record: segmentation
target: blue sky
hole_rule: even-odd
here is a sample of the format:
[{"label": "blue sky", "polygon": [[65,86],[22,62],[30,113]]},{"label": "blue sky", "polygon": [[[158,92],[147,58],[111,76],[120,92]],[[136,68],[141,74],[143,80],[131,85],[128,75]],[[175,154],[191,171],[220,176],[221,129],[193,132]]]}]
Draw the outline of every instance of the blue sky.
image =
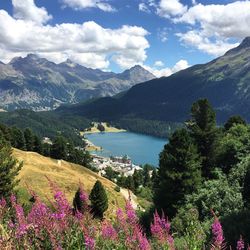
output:
[{"label": "blue sky", "polygon": [[29,53],[35,53],[57,63],[64,61],[68,58],[73,61],[88,67],[97,68],[119,72],[136,64],[140,64],[158,76],[167,75],[194,64],[203,63],[223,54],[229,49],[237,45],[245,37],[250,35],[250,1],[208,0],[48,0],[5,0],[0,2],[0,60],[6,63],[14,56],[24,56]]}]

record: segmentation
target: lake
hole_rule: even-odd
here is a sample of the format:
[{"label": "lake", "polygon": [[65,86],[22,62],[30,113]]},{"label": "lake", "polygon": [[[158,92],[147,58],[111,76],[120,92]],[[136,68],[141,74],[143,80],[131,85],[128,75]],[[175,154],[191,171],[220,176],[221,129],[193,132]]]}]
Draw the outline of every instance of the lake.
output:
[{"label": "lake", "polygon": [[104,151],[94,151],[95,154],[102,156],[108,157],[112,155],[115,156],[122,156],[127,155],[131,158],[133,163],[139,165],[148,163],[155,166],[158,166],[159,154],[162,150],[164,146],[167,142],[167,139],[162,139],[150,136],[129,132],[122,132],[118,133],[100,133],[90,134],[86,135],[86,138],[96,145],[102,147]]}]

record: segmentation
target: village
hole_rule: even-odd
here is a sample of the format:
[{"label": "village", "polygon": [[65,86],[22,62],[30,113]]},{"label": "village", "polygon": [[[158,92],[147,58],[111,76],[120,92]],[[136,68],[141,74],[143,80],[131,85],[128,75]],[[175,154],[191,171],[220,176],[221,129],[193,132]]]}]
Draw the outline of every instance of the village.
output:
[{"label": "village", "polygon": [[140,166],[136,165],[133,164],[131,159],[126,155],[122,157],[114,156],[107,157],[99,156],[95,154],[92,154],[93,160],[93,167],[95,167],[101,175],[105,175],[105,169],[109,167],[113,170],[126,177],[128,176],[132,176],[133,175],[135,170],[142,170],[142,168]]}]

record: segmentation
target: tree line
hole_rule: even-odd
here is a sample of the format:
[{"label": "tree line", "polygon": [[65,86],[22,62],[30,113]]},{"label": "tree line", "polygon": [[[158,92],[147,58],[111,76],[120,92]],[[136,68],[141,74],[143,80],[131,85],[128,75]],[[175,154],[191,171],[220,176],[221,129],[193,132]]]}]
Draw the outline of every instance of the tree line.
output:
[{"label": "tree line", "polygon": [[[43,155],[47,157],[51,157],[55,159],[60,159],[68,161],[77,164],[82,165],[93,170],[96,170],[91,166],[92,159],[91,155],[86,151],[85,151],[80,148],[76,147],[72,141],[60,135],[56,136],[52,141],[52,144],[44,143],[30,128],[26,128],[24,131],[16,127],[8,127],[0,123],[0,133],[6,142],[7,141],[13,147],[21,150],[30,151],[36,152]],[[84,147],[84,143],[82,142],[82,143]]]}]

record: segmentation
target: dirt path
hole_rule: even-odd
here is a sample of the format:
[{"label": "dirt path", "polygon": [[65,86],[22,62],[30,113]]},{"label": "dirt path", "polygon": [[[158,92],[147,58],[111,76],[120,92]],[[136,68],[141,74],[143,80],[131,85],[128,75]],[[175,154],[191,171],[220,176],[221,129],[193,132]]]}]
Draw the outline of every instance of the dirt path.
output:
[{"label": "dirt path", "polygon": [[137,198],[132,192],[127,189],[125,189],[121,188],[120,191],[122,195],[123,195],[126,200],[130,200],[131,204],[134,209],[137,209],[138,205]]}]

